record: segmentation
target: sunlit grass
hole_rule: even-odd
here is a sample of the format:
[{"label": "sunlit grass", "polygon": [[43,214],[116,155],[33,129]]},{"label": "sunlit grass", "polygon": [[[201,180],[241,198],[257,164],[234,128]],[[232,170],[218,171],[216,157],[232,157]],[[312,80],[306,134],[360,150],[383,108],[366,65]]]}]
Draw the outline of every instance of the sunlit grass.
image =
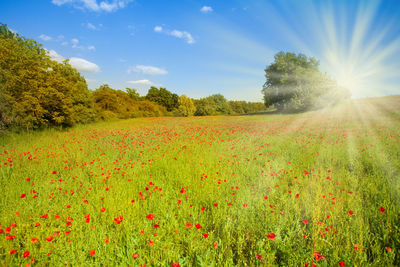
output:
[{"label": "sunlit grass", "polygon": [[[337,266],[341,261],[348,266],[357,265],[389,266],[399,264],[400,164],[400,129],[398,96],[379,100],[358,101],[327,110],[294,115],[264,115],[229,117],[159,118],[137,119],[81,126],[63,132],[49,131],[3,137],[0,155],[0,182],[3,192],[0,202],[0,262],[7,266],[31,263],[41,265],[129,265],[166,266],[175,262],[183,266],[281,265],[288,266],[302,266],[306,263],[324,266]],[[152,221],[146,217],[150,214],[154,214]],[[6,236],[16,237],[8,241]],[[27,250],[30,256],[23,256]],[[48,218],[40,218],[47,213]]]}]

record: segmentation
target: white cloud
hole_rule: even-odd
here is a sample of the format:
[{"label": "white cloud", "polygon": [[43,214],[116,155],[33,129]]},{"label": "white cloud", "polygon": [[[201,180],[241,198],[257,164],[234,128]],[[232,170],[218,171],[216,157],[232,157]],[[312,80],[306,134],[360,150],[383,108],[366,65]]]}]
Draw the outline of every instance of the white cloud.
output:
[{"label": "white cloud", "polygon": [[204,13],[208,13],[213,11],[213,8],[210,6],[204,6],[199,10]]},{"label": "white cloud", "polygon": [[129,75],[132,71],[150,75],[164,75],[168,73],[165,69],[163,69],[156,67],[152,66],[136,65],[137,66],[128,68],[127,72]]},{"label": "white cloud", "polygon": [[86,25],[87,28],[92,30],[96,30],[97,29],[96,26],[91,23],[88,22]]},{"label": "white cloud", "polygon": [[59,62],[61,62],[65,60],[65,58],[57,53],[55,50],[47,50],[48,54],[52,60]]},{"label": "white cloud", "polygon": [[91,45],[92,46],[88,46],[88,50],[91,51],[95,51],[96,50],[95,46]]},{"label": "white cloud", "polygon": [[52,39],[51,37],[44,34],[42,34],[38,37],[41,39],[45,41],[48,41]]},{"label": "white cloud", "polygon": [[127,83],[135,85],[154,85],[156,84],[148,80],[144,79],[144,80],[128,81],[127,82]]},{"label": "white cloud", "polygon": [[78,43],[79,45],[79,40],[77,38],[73,38],[72,40],[71,38],[72,48],[76,48],[83,49],[83,46],[79,46]]},{"label": "white cloud", "polygon": [[68,45],[68,42],[65,41],[60,44],[64,46]]},{"label": "white cloud", "polygon": [[172,30],[166,30],[164,29],[160,26],[155,26],[154,29],[155,32],[162,33],[172,36],[182,39],[187,40],[185,41],[189,44],[191,44],[195,43],[195,41],[193,37],[189,32],[185,31],[175,30],[177,29],[170,31]]},{"label": "white cloud", "polygon": [[100,72],[100,70],[99,66],[94,63],[93,63],[81,58],[71,57],[69,60],[70,65],[78,70],[78,71],[87,73],[91,73]]},{"label": "white cloud", "polygon": [[90,79],[85,77],[86,82],[89,83],[94,83],[98,81],[94,79]]},{"label": "white cloud", "polygon": [[[69,64],[73,67],[75,68],[79,71],[85,73],[89,73],[100,72],[100,70],[99,66],[94,63],[93,63],[81,58],[71,57],[69,60]],[[65,58],[59,54],[54,50],[46,50],[51,59],[57,61],[57,62],[61,62],[65,60]]]},{"label": "white cloud", "polygon": [[129,3],[133,1],[134,0],[122,0],[102,1],[98,2],[97,0],[52,0],[51,2],[56,5],[59,6],[66,4],[72,5],[72,7],[79,9],[87,10],[97,12],[102,12],[100,11],[108,12],[112,12],[126,7]]}]

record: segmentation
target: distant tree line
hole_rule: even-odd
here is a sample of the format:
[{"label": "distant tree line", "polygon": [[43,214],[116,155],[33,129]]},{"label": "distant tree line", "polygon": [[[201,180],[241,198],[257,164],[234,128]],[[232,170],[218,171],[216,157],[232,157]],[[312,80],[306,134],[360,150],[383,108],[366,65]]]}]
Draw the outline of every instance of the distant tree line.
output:
[{"label": "distant tree line", "polygon": [[105,84],[93,91],[89,90],[85,78],[65,60],[61,63],[52,60],[42,45],[34,40],[23,37],[9,30],[6,25],[0,23],[0,129],[14,128],[33,129],[51,127],[67,127],[79,123],[87,123],[101,120],[120,119],[155,116],[196,116],[255,113],[265,110],[265,104],[240,101],[228,101],[224,96],[217,94],[197,100],[184,95],[179,96],[163,88],[150,87],[146,96],[140,96],[136,89],[128,88],[124,91],[116,90]]}]

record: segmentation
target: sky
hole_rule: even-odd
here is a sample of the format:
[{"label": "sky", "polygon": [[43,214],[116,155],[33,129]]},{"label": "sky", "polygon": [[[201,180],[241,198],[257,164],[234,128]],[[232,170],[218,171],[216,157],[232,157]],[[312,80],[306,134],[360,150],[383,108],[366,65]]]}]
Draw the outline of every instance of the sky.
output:
[{"label": "sky", "polygon": [[275,54],[280,51],[300,53],[317,58],[320,62],[320,70],[337,80],[339,84],[350,89],[354,98],[400,94],[400,0],[370,1],[326,0],[322,1],[300,0],[275,1],[271,0],[208,0],[183,0],[177,1],[149,0],[0,0],[0,23],[4,23],[14,32],[40,42],[52,58],[59,61],[69,59],[72,66],[78,69],[85,78],[90,89],[95,89],[105,83],[116,89],[135,88],[144,96],[150,86],[163,87],[179,95],[184,94],[194,99],[220,93],[230,100],[263,101],[261,90],[266,79],[264,69],[273,62]]}]

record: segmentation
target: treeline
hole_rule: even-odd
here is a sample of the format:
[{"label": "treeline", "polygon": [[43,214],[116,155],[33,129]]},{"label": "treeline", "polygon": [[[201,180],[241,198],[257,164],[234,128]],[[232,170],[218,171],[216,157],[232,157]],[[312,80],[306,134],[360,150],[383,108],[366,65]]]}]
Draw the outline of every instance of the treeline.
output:
[{"label": "treeline", "polygon": [[9,30],[6,25],[0,23],[0,129],[15,128],[32,129],[56,126],[67,127],[79,123],[87,123],[100,120],[104,120],[154,116],[197,116],[231,114],[243,114],[263,111],[266,106],[262,103],[253,103],[242,101],[227,101],[224,96],[217,94],[197,100],[183,95],[179,96],[163,88],[150,87],[146,96],[140,96],[135,89],[128,88],[124,91],[111,88],[106,84],[93,91],[89,90],[85,78],[65,60],[61,63],[52,60],[42,45],[34,40],[25,38]]}]

